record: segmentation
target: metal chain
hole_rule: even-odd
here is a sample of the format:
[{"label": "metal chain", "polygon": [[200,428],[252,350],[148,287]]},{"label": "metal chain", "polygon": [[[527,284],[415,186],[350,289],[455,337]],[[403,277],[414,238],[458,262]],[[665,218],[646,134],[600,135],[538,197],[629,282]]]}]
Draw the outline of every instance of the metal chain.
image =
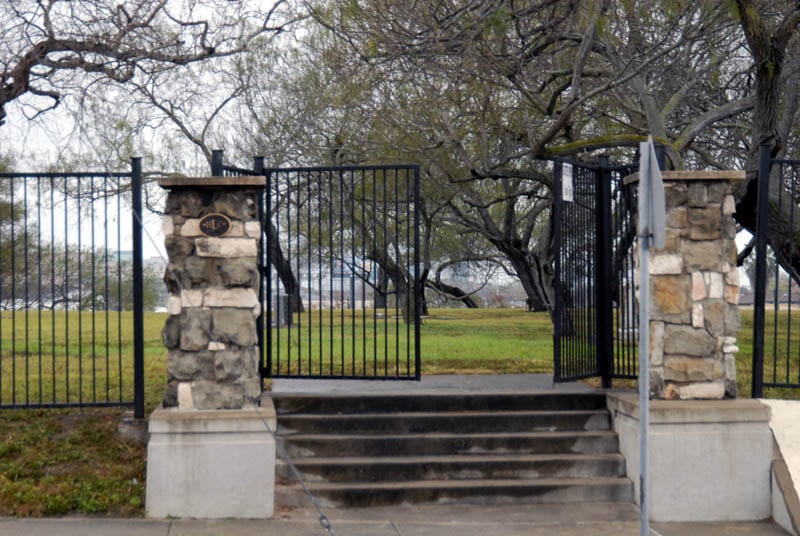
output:
[{"label": "metal chain", "polygon": [[[324,512],[318,500],[309,489],[301,473],[294,464],[285,448],[279,440],[277,432],[271,428],[267,419],[261,412],[261,408],[256,405],[256,410],[266,429],[275,443],[278,456],[289,466],[292,473],[315,508],[318,514],[319,523],[327,532],[330,536],[336,536],[331,521]],[[143,230],[151,244],[155,247],[161,260],[166,262],[167,267],[182,296],[184,290],[177,276],[170,266],[169,261],[161,253],[153,237],[144,225],[140,214],[134,213],[135,218]],[[212,329],[205,330],[211,342],[221,342]],[[190,307],[195,305],[191,303],[191,298],[187,295]]]}]

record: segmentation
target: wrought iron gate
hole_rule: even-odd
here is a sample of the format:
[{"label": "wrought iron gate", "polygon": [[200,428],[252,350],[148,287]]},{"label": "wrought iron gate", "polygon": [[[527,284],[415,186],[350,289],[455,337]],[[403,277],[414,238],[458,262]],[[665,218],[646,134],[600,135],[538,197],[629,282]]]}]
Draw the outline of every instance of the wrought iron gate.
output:
[{"label": "wrought iron gate", "polygon": [[553,216],[555,255],[554,380],[560,382],[600,376],[604,387],[610,387],[612,378],[636,379],[638,364],[637,350],[638,332],[638,318],[634,284],[634,262],[636,186],[624,184],[624,177],[637,170],[638,166],[612,166],[604,157],[597,165],[564,160],[554,162],[554,211]]},{"label": "wrought iron gate", "polygon": [[221,151],[214,154],[213,174],[265,176],[265,193],[262,206],[262,314],[259,328],[263,359],[263,376],[271,378],[315,378],[420,380],[421,291],[419,249],[419,167],[415,165],[287,168],[264,168],[262,158],[256,158],[252,170],[223,165]]}]

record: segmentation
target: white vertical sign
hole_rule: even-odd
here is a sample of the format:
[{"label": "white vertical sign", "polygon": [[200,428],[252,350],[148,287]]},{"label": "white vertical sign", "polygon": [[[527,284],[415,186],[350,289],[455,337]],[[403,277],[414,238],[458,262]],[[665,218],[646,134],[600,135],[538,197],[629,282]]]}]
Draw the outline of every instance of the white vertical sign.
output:
[{"label": "white vertical sign", "polygon": [[573,165],[569,163],[562,163],[562,200],[565,202],[574,202],[573,172]]}]

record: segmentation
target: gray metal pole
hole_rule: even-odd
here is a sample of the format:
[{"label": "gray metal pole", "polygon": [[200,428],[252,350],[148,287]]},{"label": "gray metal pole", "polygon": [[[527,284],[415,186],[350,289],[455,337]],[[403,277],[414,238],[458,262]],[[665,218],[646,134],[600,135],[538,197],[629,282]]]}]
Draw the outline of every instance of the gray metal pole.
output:
[{"label": "gray metal pole", "polygon": [[649,479],[649,454],[648,450],[649,416],[649,297],[649,236],[639,236],[640,244],[640,285],[639,330],[639,372],[640,462],[640,536],[649,536],[649,522],[650,500],[648,487]]},{"label": "gray metal pole", "polygon": [[651,167],[654,163],[650,161],[650,142],[642,144],[641,148],[639,180],[639,252],[640,258],[639,317],[639,403],[640,474],[639,483],[640,511],[640,536],[649,536],[649,463],[648,442],[649,420],[649,318],[650,314],[649,297],[649,248],[652,229],[650,228],[652,205],[651,183],[653,176]]}]

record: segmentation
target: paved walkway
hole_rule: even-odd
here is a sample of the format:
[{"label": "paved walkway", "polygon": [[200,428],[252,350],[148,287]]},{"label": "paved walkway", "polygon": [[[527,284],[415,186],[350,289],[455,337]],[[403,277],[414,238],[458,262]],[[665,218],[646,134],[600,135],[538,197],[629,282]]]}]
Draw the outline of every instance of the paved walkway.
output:
[{"label": "paved walkway", "polygon": [[[329,514],[336,536],[606,536],[639,536],[638,511],[633,505],[607,504],[577,505],[448,506],[444,505],[408,506],[389,508],[345,509],[329,510]],[[228,520],[218,521],[111,519],[0,519],[0,536],[269,536],[323,536],[327,534],[311,510],[295,510],[266,521],[248,521]],[[786,532],[772,522],[754,523],[697,523],[653,524],[651,534],[655,536],[786,536]]]}]

